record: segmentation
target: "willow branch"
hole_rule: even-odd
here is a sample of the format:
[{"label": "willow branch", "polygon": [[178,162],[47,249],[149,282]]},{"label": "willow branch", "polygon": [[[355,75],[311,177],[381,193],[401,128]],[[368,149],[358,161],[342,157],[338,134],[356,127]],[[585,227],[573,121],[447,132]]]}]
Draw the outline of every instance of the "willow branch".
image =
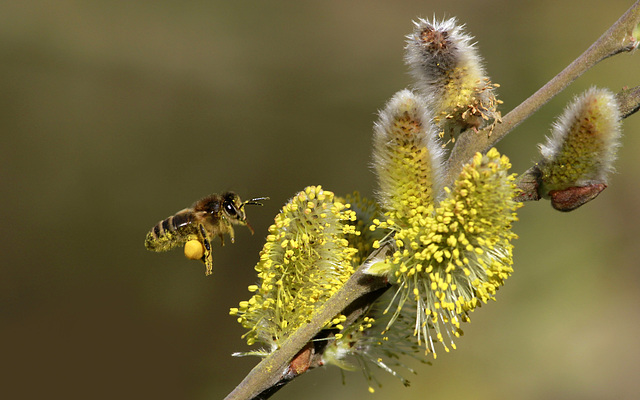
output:
[{"label": "willow branch", "polygon": [[620,113],[622,118],[626,118],[631,115],[640,110],[640,86],[635,86],[637,87],[624,89],[616,95],[616,99],[620,107]]},{"label": "willow branch", "polygon": [[[283,343],[281,347],[262,360],[225,399],[233,400],[263,399],[268,397],[272,389],[283,382],[287,382],[304,371],[296,371],[291,365],[293,360],[328,322],[354,302],[366,295],[387,286],[386,279],[372,276],[365,273],[367,262],[364,262],[355,272],[339,291],[317,309],[313,315],[309,323],[300,327]],[[389,245],[382,247],[369,258],[386,257]],[[260,395],[263,393],[269,393],[268,395]]]},{"label": "willow branch", "polygon": [[640,23],[640,0],[639,0],[595,42],[581,55],[545,85],[523,102],[502,118],[502,122],[485,128],[477,133],[468,130],[458,138],[447,163],[446,185],[450,185],[458,174],[461,168],[477,152],[484,152],[494,145],[527,118],[586,71],[604,59],[619,53],[633,50],[639,45],[632,35],[633,30],[637,28]]},{"label": "willow branch", "polygon": [[[632,50],[638,44],[630,34],[640,23],[640,0],[638,0],[615,24],[578,58],[548,83],[526,100],[502,118],[502,123],[478,132],[466,132],[458,138],[447,163],[446,183],[450,185],[461,168],[475,153],[485,151],[496,143],[539,108],[583,73],[603,59],[621,52]],[[385,287],[388,283],[383,279],[365,274],[365,262],[351,277],[338,292],[316,310],[309,323],[299,328],[284,342],[280,348],[261,361],[225,399],[230,400],[264,399],[268,397],[282,385],[305,371],[296,369],[296,362],[308,347],[310,342],[329,321],[359,299]],[[638,92],[637,88],[629,91],[629,97],[635,97],[637,104]],[[627,107],[629,113],[637,109],[632,100]],[[381,254],[385,254],[389,247],[384,247],[372,257]]]}]

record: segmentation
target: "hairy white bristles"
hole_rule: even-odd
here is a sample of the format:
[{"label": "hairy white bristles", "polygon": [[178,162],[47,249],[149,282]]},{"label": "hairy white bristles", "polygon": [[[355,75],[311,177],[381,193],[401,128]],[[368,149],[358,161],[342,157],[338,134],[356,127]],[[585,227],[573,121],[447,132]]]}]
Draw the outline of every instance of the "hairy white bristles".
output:
[{"label": "hairy white bristles", "polygon": [[409,216],[409,213],[422,210],[431,205],[440,189],[442,149],[437,138],[437,132],[431,121],[431,117],[423,98],[408,90],[402,90],[395,94],[380,113],[378,122],[374,125],[373,152],[374,167],[378,177],[379,189],[378,194],[380,202],[385,210],[394,213],[396,218],[401,220]]},{"label": "hairy white bristles", "polygon": [[439,92],[445,91],[445,85],[451,70],[461,67],[467,69],[469,74],[479,79],[484,76],[484,72],[479,54],[472,43],[473,37],[463,31],[465,25],[457,25],[457,20],[453,18],[447,20],[437,21],[434,17],[433,21],[422,19],[414,21],[414,31],[407,36],[405,60],[418,86],[422,91],[431,96],[436,96],[442,93],[434,93],[434,89]]},{"label": "hairy white bristles", "polygon": [[619,107],[614,94],[607,89],[601,89],[593,87],[573,100],[554,124],[551,136],[547,137],[546,143],[540,146],[540,151],[543,157],[541,168],[543,172],[543,181],[549,190],[557,190],[571,187],[607,183],[608,175],[614,171],[614,164],[621,134]]},{"label": "hairy white bristles", "polygon": [[434,122],[439,126],[441,136],[448,133],[454,141],[456,135],[470,128],[477,130],[491,121],[499,121],[500,116],[495,107],[501,102],[496,99],[494,91],[496,86],[486,77],[481,58],[471,42],[473,38],[463,31],[464,25],[457,25],[456,18],[440,21],[420,19],[414,22],[414,32],[407,37],[405,60],[415,81],[415,85],[422,95],[427,98],[434,113]]}]

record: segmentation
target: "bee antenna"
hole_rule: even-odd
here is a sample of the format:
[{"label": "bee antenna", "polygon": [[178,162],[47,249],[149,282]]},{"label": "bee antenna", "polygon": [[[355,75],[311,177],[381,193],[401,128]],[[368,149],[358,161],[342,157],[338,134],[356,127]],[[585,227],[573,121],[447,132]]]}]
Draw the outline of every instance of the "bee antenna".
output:
[{"label": "bee antenna", "polygon": [[254,198],[246,201],[241,204],[240,208],[244,207],[246,205],[256,205],[263,206],[263,204],[258,201],[266,200],[270,200],[270,198],[268,197],[257,197],[259,198]]}]

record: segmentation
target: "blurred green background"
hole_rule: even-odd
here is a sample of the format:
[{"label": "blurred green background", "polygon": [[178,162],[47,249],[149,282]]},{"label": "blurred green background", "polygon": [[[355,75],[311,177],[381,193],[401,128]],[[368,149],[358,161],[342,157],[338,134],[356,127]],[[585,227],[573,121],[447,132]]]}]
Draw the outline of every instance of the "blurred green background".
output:
[{"label": "blurred green background", "polygon": [[[307,185],[319,184],[341,195],[357,189],[368,196],[374,189],[374,178],[369,168],[371,129],[377,111],[394,92],[411,84],[402,59],[404,39],[416,17],[457,16],[476,38],[506,112],[528,96],[575,58],[631,5],[631,0],[451,1],[326,1],[322,2],[176,1],[8,1],[0,3],[0,178],[1,186],[0,229],[0,397],[8,399],[177,399],[220,399],[235,387],[258,359],[230,357],[232,352],[247,350],[240,327],[227,311],[250,296],[245,287],[256,282],[253,267],[271,219],[286,200]],[[421,366],[409,389],[379,371],[384,387],[371,396],[360,373],[347,373],[344,387],[337,367],[314,370],[283,389],[275,398],[392,398],[638,399],[639,395],[640,278],[639,274],[640,202],[640,115],[624,121],[624,144],[609,189],[588,206],[566,215],[553,211],[548,203],[526,204],[516,228],[515,272],[494,303],[475,312],[456,351],[440,354],[433,366]],[[143,247],[144,234],[157,222],[207,194],[231,189],[243,196],[271,196],[265,207],[247,210],[257,234],[239,228],[235,245],[215,248],[214,276],[205,279],[203,265],[186,260],[179,250],[165,254],[148,253]],[[621,54],[595,67],[518,128],[498,147],[511,157],[516,172],[523,172],[537,156],[536,147],[566,103],[576,94],[594,84],[615,90],[640,84],[640,54]]]}]

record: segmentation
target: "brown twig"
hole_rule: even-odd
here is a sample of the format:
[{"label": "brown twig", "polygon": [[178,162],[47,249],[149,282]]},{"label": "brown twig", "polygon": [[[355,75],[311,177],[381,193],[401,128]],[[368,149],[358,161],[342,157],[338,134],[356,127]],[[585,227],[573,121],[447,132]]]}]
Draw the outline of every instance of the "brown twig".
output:
[{"label": "brown twig", "polygon": [[636,87],[628,89],[624,89],[616,95],[616,99],[620,107],[621,118],[626,118],[631,115],[640,110],[640,86],[636,86]]}]

